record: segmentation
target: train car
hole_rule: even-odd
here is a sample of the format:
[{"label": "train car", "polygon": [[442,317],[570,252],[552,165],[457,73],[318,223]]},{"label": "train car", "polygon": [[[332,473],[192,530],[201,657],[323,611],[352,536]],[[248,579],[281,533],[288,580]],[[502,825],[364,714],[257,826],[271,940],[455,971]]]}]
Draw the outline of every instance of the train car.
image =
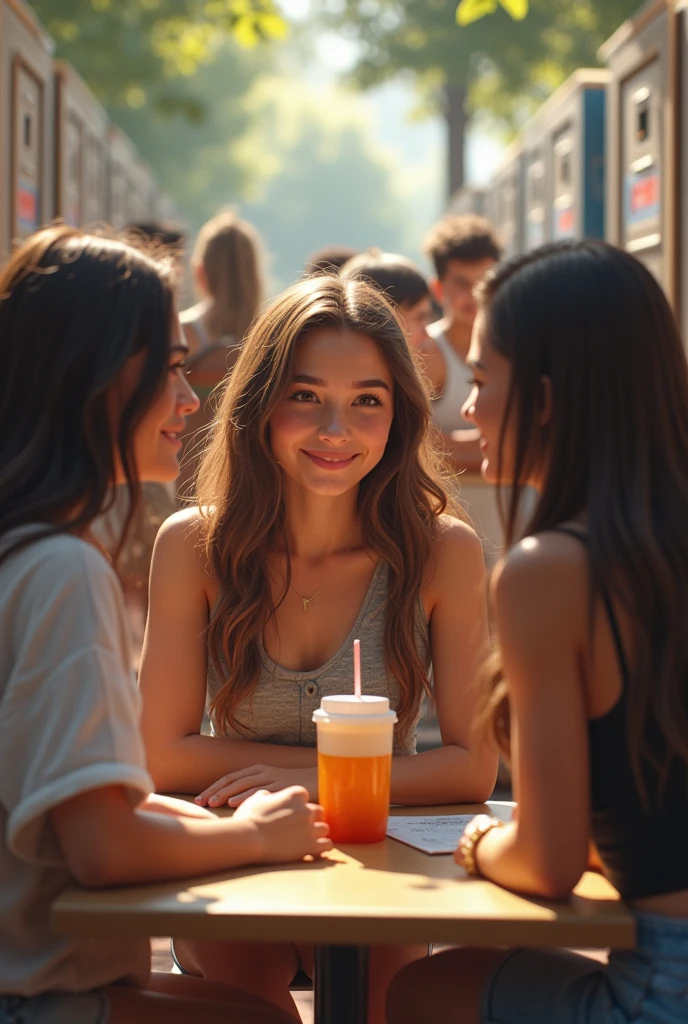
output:
[{"label": "train car", "polygon": [[677,114],[676,76],[676,10],[667,0],[649,0],[634,17],[625,22],[602,48],[601,54],[612,74],[608,93],[607,148],[608,167],[606,233],[608,240],[634,254],[653,272],[677,308],[679,297],[678,260],[678,201],[675,165],[678,156],[680,125]]},{"label": "train car", "polygon": [[108,218],[109,222],[115,230],[120,230],[136,220],[137,205],[134,199],[136,186],[134,175],[138,159],[138,153],[130,140],[117,126],[111,125],[109,131]]},{"label": "train car", "polygon": [[53,215],[53,98],[54,92],[52,56],[53,43],[38,21],[19,0],[0,0],[0,260],[6,259],[13,241],[26,238]]},{"label": "train car", "polygon": [[57,62],[55,66],[55,215],[75,226],[108,221],[108,140],[109,118],[83,81],[69,64]]},{"label": "train car", "polygon": [[550,236],[547,212],[548,206],[548,175],[549,167],[547,157],[546,135],[537,116],[525,127],[522,134],[523,144],[523,197],[522,226],[524,252],[532,249],[546,242]]},{"label": "train car", "polygon": [[129,223],[139,223],[149,221],[156,218],[158,206],[159,187],[153,169],[138,155],[131,169],[132,192],[130,197],[129,216]]},{"label": "train car", "polygon": [[544,195],[545,241],[591,238],[600,239],[604,237],[605,173],[605,129],[606,91],[610,78],[609,72],[595,68],[576,71],[543,105],[536,118],[536,135],[540,142],[545,178]]},{"label": "train car", "polygon": [[486,212],[486,188],[471,185],[463,185],[452,194],[449,200],[447,208],[447,214],[456,215],[474,214],[484,216]]},{"label": "train car", "polygon": [[486,215],[499,232],[504,248],[504,256],[509,257],[520,254],[523,250],[523,194],[524,190],[523,155],[522,145],[519,140],[509,146],[487,192],[486,201]]}]

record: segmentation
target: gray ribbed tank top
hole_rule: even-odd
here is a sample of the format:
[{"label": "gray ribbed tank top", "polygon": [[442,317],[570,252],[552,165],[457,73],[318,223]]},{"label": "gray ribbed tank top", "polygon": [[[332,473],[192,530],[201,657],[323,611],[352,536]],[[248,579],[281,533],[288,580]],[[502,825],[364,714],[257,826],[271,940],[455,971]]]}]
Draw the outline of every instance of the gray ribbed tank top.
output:
[{"label": "gray ribbed tank top", "polygon": [[[388,563],[379,561],[355,623],[343,645],[328,662],[313,671],[305,672],[291,670],[275,664],[261,645],[262,669],[253,694],[239,704],[236,710],[236,720],[246,728],[246,732],[217,728],[211,717],[211,733],[261,742],[295,746],[316,746],[316,727],[311,718],[324,696],[353,692],[353,640],[358,637],[361,642],[361,666],[363,690],[369,694],[389,697],[391,707],[398,710],[400,693],[396,680],[388,678],[384,657],[384,633],[388,588]],[[422,603],[419,597],[416,619],[416,641],[421,658],[427,660],[429,648],[429,632]],[[416,750],[416,730],[421,711],[420,706],[406,740],[400,744],[395,734],[394,755],[413,755]],[[207,706],[222,685],[208,655]]]}]

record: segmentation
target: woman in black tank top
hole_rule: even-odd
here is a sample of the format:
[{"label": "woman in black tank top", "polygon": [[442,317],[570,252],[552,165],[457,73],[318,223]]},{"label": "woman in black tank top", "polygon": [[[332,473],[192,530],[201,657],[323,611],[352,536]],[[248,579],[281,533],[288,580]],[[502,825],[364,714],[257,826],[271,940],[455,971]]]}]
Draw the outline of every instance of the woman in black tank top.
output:
[{"label": "woman in black tank top", "polygon": [[[390,1024],[444,1020],[509,1024],[677,1024],[688,1020],[688,425],[688,369],[674,317],[657,282],[639,261],[601,241],[551,244],[498,267],[484,281],[470,355],[475,385],[463,413],[480,429],[484,478],[497,484],[509,550],[492,575],[491,597],[500,648],[487,672],[483,726],[511,758],[518,817],[508,826],[481,815],[468,825],[455,856],[458,864],[507,888],[550,899],[567,899],[587,865],[601,868],[637,917],[637,945],[634,951],[612,951],[607,965],[566,951],[455,950],[405,968],[393,983],[387,1008]],[[522,501],[527,485],[539,496],[523,530]]]}]

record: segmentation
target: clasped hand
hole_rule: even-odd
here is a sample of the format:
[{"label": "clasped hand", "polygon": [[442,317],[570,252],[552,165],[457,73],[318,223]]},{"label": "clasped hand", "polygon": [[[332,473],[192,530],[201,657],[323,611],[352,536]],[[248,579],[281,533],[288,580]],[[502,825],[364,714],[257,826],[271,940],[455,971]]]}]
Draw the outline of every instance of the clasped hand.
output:
[{"label": "clasped hand", "polygon": [[292,769],[261,765],[256,765],[227,774],[206,789],[195,798],[195,802],[202,806],[218,807],[225,804],[231,807],[237,807],[246,799],[259,791],[277,792],[291,786],[303,786],[308,792],[311,801],[317,801],[318,795],[317,767]]}]

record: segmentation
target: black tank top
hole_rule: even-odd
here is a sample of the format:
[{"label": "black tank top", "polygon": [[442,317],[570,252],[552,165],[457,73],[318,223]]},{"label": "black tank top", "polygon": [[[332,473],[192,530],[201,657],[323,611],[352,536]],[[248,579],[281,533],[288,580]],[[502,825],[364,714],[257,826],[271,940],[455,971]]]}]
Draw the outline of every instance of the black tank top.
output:
[{"label": "black tank top", "polygon": [[[627,702],[630,674],[619,627],[610,597],[605,588],[601,588],[601,596],[609,623],[620,667],[622,690],[619,700],[605,715],[588,720],[591,797],[591,833],[607,876],[625,900],[666,894],[688,888],[688,765],[675,757],[666,783],[660,794],[657,774],[649,766],[643,769],[647,793],[647,806],[643,806],[632,771],[626,722]],[[648,747],[661,763],[666,753],[666,743],[656,727],[649,724],[647,734]],[[587,536],[575,529],[560,525],[553,530],[573,537],[587,546]]]}]

